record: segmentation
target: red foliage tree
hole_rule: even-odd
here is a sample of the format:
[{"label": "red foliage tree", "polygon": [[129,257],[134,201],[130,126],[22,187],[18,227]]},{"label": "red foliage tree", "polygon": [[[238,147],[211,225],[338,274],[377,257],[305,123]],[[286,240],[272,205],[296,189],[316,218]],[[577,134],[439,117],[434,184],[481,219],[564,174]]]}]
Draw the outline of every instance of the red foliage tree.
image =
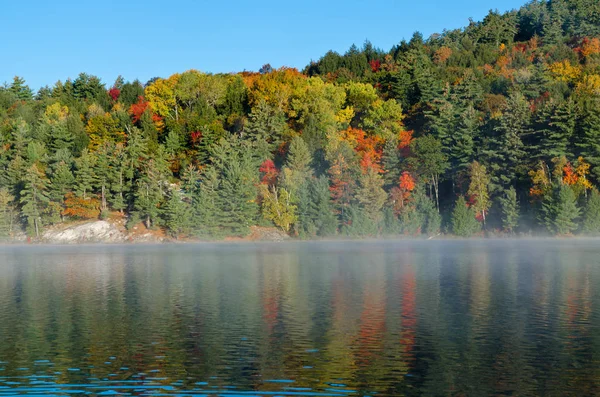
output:
[{"label": "red foliage tree", "polygon": [[136,123],[138,122],[144,113],[148,108],[149,104],[144,98],[143,96],[139,96],[138,98],[138,102],[130,106],[129,112],[132,116],[133,122]]},{"label": "red foliage tree", "polygon": [[279,174],[279,170],[276,167],[273,161],[267,158],[260,166],[259,170],[262,176],[261,179],[261,183],[265,185],[269,185],[270,186],[275,185],[277,178]]},{"label": "red foliage tree", "polygon": [[120,96],[121,90],[115,87],[114,87],[108,90],[108,94],[112,99],[112,100],[116,102]]},{"label": "red foliage tree", "polygon": [[378,72],[381,68],[381,61],[379,60],[372,60],[369,62],[372,72]]}]

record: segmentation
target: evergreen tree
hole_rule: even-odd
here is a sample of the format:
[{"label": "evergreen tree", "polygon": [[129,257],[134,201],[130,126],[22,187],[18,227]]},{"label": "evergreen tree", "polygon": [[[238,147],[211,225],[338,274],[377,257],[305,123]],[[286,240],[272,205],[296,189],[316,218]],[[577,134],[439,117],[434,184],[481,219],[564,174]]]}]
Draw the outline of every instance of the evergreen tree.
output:
[{"label": "evergreen tree", "polygon": [[27,231],[29,235],[39,238],[41,233],[43,224],[42,219],[42,215],[45,209],[48,205],[50,201],[47,192],[48,182],[45,175],[35,163],[27,171],[23,178],[24,182],[23,190],[20,193],[22,207],[21,212],[27,223]]},{"label": "evergreen tree", "polygon": [[557,105],[553,103],[544,107],[539,117],[538,126],[542,134],[539,151],[539,155],[544,161],[548,161],[556,157],[566,157],[571,155],[570,148],[575,129],[576,115],[574,105],[572,99]]},{"label": "evergreen tree", "polygon": [[94,167],[97,159],[96,156],[85,149],[79,158],[75,160],[75,183],[76,181],[75,191],[78,197],[85,199],[89,198],[92,193],[96,178],[94,171]]},{"label": "evergreen tree", "polygon": [[589,101],[584,104],[578,127],[578,136],[577,143],[579,155],[584,157],[592,166],[592,171],[596,179],[600,180],[600,100]]},{"label": "evergreen tree", "polygon": [[271,157],[274,150],[281,142],[281,138],[286,130],[285,115],[280,111],[272,107],[265,101],[260,101],[252,110],[249,116],[249,120],[244,130],[244,137],[246,137],[251,141],[259,145],[257,156],[258,160],[262,162],[264,160]]},{"label": "evergreen tree", "polygon": [[517,198],[517,193],[514,187],[510,187],[499,199],[500,204],[501,208],[502,218],[502,225],[505,231],[510,233],[514,233],[519,224],[519,204]]},{"label": "evergreen tree", "polygon": [[583,217],[583,233],[590,235],[596,235],[600,234],[600,194],[595,188],[591,193],[588,199],[585,209]]},{"label": "evergreen tree", "polygon": [[25,84],[25,80],[19,76],[15,76],[12,83],[9,87],[9,91],[14,94],[17,99],[24,101],[28,101],[33,99],[33,92],[30,87]]},{"label": "evergreen tree", "polygon": [[253,151],[253,147],[250,143],[238,140],[228,142],[223,139],[213,148],[211,158],[219,179],[219,211],[221,215],[220,224],[225,230],[237,235],[246,235],[256,219],[258,214],[257,196],[258,174],[258,163]]},{"label": "evergreen tree", "polygon": [[284,188],[290,193],[292,202],[297,202],[297,190],[302,185],[312,176],[312,171],[311,166],[312,158],[308,146],[301,137],[294,137],[291,142],[288,155],[285,166],[282,169],[280,182],[283,188]]},{"label": "evergreen tree", "polygon": [[398,149],[398,140],[396,137],[392,137],[387,139],[383,148],[382,159],[383,168],[385,172],[383,176],[384,180],[384,187],[388,190],[397,185],[400,177],[401,169],[401,160],[400,153]]},{"label": "evergreen tree", "polygon": [[196,189],[190,189],[193,199],[192,204],[196,221],[196,235],[203,237],[218,237],[222,235],[220,227],[221,214],[219,188],[220,190],[220,182],[217,170],[213,167],[206,167],[202,172],[200,179],[199,188],[196,193]]},{"label": "evergreen tree", "polygon": [[165,219],[165,225],[171,236],[176,237],[188,231],[191,225],[190,218],[190,209],[188,204],[182,200],[181,194],[178,190],[172,189],[169,192],[169,196],[165,204],[163,215]]},{"label": "evergreen tree", "polygon": [[375,221],[381,220],[381,210],[387,198],[387,195],[383,188],[383,180],[380,174],[372,168],[370,168],[359,178],[359,186],[357,189],[355,196],[365,216]]},{"label": "evergreen tree", "polygon": [[337,220],[334,214],[332,201],[329,189],[329,183],[325,175],[321,177],[309,180],[299,187],[299,193],[298,207],[297,211],[298,219],[295,225],[295,230],[301,237],[330,236],[335,234],[337,229]]},{"label": "evergreen tree", "polygon": [[8,237],[12,234],[14,226],[14,201],[15,197],[11,195],[7,188],[1,186],[0,191],[0,237]]},{"label": "evergreen tree", "polygon": [[577,198],[572,188],[567,185],[559,184],[553,188],[553,190],[544,197],[541,209],[541,220],[543,225],[545,225],[548,231],[553,234],[564,235],[568,235],[577,228],[576,218],[578,218],[580,211],[577,205]]},{"label": "evergreen tree", "polygon": [[563,184],[558,190],[558,196],[556,201],[555,218],[554,223],[556,232],[561,235],[566,235],[577,229],[576,219],[579,217],[580,211],[577,205],[577,198],[572,188]]},{"label": "evergreen tree", "polygon": [[526,153],[522,138],[530,132],[529,126],[530,120],[530,113],[529,106],[523,95],[519,93],[512,93],[508,100],[498,124],[495,128],[497,135],[497,144],[493,163],[493,171],[494,177],[499,185],[506,186],[513,184],[518,177],[523,174],[523,166]]},{"label": "evergreen tree", "polygon": [[452,232],[456,235],[462,237],[469,237],[471,236],[480,230],[480,225],[475,216],[475,211],[467,205],[465,198],[462,195],[456,202],[452,215]]},{"label": "evergreen tree", "polygon": [[75,179],[71,170],[71,166],[64,161],[60,161],[53,172],[50,179],[51,183],[49,187],[49,198],[54,202],[61,204],[64,202],[65,195],[72,189],[75,182]]},{"label": "evergreen tree", "polygon": [[147,228],[151,229],[159,219],[159,208],[165,194],[165,186],[169,172],[168,165],[165,159],[162,147],[159,147],[158,153],[153,157],[148,159],[142,166],[139,177],[136,182],[134,209],[138,216],[143,219]]}]

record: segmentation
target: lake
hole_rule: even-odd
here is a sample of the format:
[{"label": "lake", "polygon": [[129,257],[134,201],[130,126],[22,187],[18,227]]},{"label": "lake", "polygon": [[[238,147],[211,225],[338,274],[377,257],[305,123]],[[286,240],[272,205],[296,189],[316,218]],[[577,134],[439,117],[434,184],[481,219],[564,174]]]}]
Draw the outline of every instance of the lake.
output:
[{"label": "lake", "polygon": [[600,243],[593,240],[528,240],[472,241],[317,242],[134,246],[0,246],[0,395],[40,395],[243,396],[483,396],[487,395],[552,396],[600,395]]}]

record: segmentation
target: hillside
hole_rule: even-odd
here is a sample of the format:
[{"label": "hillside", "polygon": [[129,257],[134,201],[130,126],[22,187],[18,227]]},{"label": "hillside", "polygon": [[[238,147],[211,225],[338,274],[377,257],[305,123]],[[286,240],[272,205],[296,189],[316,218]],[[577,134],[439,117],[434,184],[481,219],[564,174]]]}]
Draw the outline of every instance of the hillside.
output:
[{"label": "hillside", "polygon": [[103,219],[112,211],[122,212],[130,228],[143,222],[145,227],[181,237],[219,238],[248,235],[252,226],[273,227],[302,238],[333,236],[436,235],[442,231],[465,237],[483,233],[590,234],[600,233],[600,98],[600,2],[589,0],[571,1],[532,1],[518,10],[502,14],[491,12],[482,21],[426,38],[417,33],[385,52],[368,42],[341,55],[331,51],[301,71],[289,68],[272,69],[267,63],[260,71],[212,75],[192,70],[143,82],[118,79],[112,85],[86,74],[33,92],[19,76],[0,90],[0,235],[13,235],[24,229],[32,238],[40,238],[46,228],[75,221]]}]

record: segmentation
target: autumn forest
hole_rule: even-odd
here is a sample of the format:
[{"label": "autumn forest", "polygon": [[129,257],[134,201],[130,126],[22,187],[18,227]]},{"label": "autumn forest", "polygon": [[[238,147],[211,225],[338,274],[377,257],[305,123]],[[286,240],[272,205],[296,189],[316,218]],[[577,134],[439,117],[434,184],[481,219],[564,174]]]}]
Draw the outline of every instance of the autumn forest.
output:
[{"label": "autumn forest", "polygon": [[25,233],[35,240],[48,228],[81,220],[125,218],[128,225],[162,230],[173,237],[206,239],[248,235],[251,226],[275,227],[297,238],[401,236],[589,235],[600,234],[600,57],[600,3],[596,0],[534,0],[519,9],[502,14],[492,11],[481,21],[425,38],[418,33],[387,51],[367,42],[342,54],[330,51],[300,70],[266,64],[257,72],[210,74],[192,70],[144,82],[119,79],[108,84],[87,73],[33,91],[20,76],[0,87],[0,234],[5,238]]}]

